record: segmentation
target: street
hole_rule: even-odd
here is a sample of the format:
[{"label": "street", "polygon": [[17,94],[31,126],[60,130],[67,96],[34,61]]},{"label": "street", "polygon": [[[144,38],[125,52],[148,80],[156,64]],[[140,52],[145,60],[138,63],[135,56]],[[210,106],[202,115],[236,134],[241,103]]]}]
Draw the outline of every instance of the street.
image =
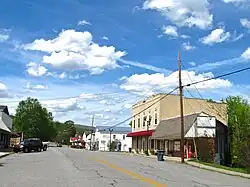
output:
[{"label": "street", "polygon": [[34,186],[39,187],[53,187],[57,186],[74,187],[82,186],[91,187],[104,187],[108,186],[121,187],[153,186],[160,187],[209,187],[224,186],[245,187],[250,186],[250,180],[199,169],[193,167],[172,162],[157,162],[156,160],[137,156],[132,156],[121,153],[95,152],[89,152],[85,150],[80,150],[61,147],[63,148],[49,148],[46,152],[24,154],[20,153],[11,155],[0,160],[0,165],[1,187],[30,187]]}]

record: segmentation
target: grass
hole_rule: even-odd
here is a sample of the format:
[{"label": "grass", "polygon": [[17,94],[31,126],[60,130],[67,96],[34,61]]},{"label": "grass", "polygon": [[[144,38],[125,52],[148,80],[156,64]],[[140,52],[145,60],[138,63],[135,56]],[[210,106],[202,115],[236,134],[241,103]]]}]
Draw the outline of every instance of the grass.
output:
[{"label": "grass", "polygon": [[217,168],[231,171],[243,173],[250,174],[250,170],[249,170],[246,168],[239,168],[229,167],[221,165],[214,163],[204,162],[195,160],[191,160],[194,162],[209,166]]}]

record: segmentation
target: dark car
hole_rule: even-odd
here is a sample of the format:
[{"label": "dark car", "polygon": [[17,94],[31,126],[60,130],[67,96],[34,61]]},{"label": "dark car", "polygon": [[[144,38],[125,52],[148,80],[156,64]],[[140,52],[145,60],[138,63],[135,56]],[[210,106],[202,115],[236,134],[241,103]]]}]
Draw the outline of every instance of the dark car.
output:
[{"label": "dark car", "polygon": [[59,143],[58,142],[57,147],[62,147],[62,145],[63,144]]},{"label": "dark car", "polygon": [[41,152],[42,148],[43,150],[43,145],[42,141],[38,138],[28,138],[30,139],[26,139],[23,141],[18,145],[14,146],[14,152],[20,152],[22,151],[26,153],[33,151]]}]

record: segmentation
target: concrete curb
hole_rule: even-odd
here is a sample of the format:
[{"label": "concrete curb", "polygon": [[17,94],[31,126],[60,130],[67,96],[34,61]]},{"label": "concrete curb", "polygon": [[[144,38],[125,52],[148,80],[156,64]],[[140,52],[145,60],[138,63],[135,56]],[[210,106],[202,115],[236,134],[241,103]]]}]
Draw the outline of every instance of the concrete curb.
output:
[{"label": "concrete curb", "polygon": [[[138,156],[148,158],[157,160],[157,156],[155,155],[151,155],[147,156],[143,154],[129,153],[123,153],[124,155],[131,156]],[[176,158],[170,157],[168,157],[164,156],[164,161],[167,161],[179,163],[182,162],[180,160],[176,160]]]},{"label": "concrete curb", "polygon": [[0,155],[0,159],[8,156],[14,153],[5,153],[7,154]]},{"label": "concrete curb", "polygon": [[211,166],[209,166],[202,164],[189,161],[185,163],[191,166],[199,168],[208,170],[217,172],[229,175],[242,177],[245,178],[250,179],[250,174],[248,174],[237,172],[227,170],[213,167]]}]

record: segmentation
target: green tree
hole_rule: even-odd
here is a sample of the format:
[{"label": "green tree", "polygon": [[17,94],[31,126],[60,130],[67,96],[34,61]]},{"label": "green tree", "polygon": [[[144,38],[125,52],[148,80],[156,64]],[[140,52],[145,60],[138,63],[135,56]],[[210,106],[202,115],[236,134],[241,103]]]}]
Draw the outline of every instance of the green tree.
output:
[{"label": "green tree", "polygon": [[129,125],[132,129],[132,121],[131,122],[130,120]]},{"label": "green tree", "polygon": [[46,108],[43,107],[37,99],[31,98],[30,97],[25,100],[20,102],[16,110],[16,113],[14,117],[13,122],[15,125],[15,130],[24,132],[24,136],[25,138],[34,137],[38,137],[42,139],[43,141],[52,139],[56,135],[56,131],[53,125],[53,118],[52,113],[48,112]]},{"label": "green tree", "polygon": [[250,169],[250,106],[248,102],[240,97],[236,96],[238,97],[228,97],[226,100],[227,105],[228,109],[228,123],[230,131],[230,140],[231,152],[233,160],[233,164],[237,164],[236,165],[245,167]]},{"label": "green tree", "polygon": [[68,120],[63,123],[56,121],[55,120],[54,125],[57,131],[57,135],[55,139],[57,142],[61,142],[66,144],[70,143],[69,142],[70,137],[74,137],[76,133],[76,129],[73,121],[72,120]]}]

